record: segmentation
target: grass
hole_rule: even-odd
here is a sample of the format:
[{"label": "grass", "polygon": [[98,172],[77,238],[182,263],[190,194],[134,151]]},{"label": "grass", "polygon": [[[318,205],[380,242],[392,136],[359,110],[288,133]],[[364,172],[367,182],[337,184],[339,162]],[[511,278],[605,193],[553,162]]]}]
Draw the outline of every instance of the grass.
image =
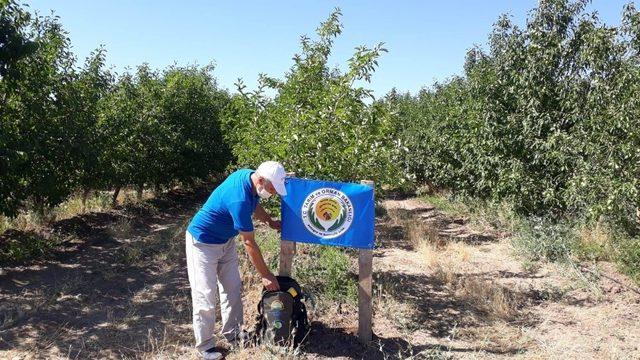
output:
[{"label": "grass", "polygon": [[27,232],[18,237],[7,238],[0,246],[0,263],[19,263],[29,259],[42,257],[47,255],[52,248],[54,248],[62,242],[61,238],[54,235],[48,236],[44,236],[35,232]]},{"label": "grass", "polygon": [[622,270],[633,278],[636,283],[640,284],[640,239],[623,239],[619,241],[618,256],[618,261]]},{"label": "grass", "polygon": [[[455,338],[465,342],[472,342],[474,351],[502,351],[507,352],[530,347],[534,340],[528,335],[522,325],[529,315],[525,309],[529,299],[528,289],[505,284],[496,279],[486,277],[481,274],[470,274],[469,270],[473,263],[474,246],[458,240],[440,237],[436,226],[427,225],[418,215],[412,215],[402,211],[389,210],[390,225],[402,227],[403,233],[427,270],[431,281],[424,285],[439,289],[440,296],[456,302],[456,309],[451,311],[449,320],[453,327],[448,330],[448,341],[453,342]],[[402,299],[403,289],[400,284],[378,282],[374,301],[375,311],[392,320],[395,326],[404,334],[409,337],[424,326],[423,322],[415,321],[425,314],[418,313],[416,306]],[[488,223],[474,222],[478,214],[473,212],[473,208],[459,202],[436,209],[452,218],[464,217],[469,225],[485,228]],[[454,357],[446,346],[426,350],[409,358],[441,359]],[[430,202],[443,205],[450,200],[439,198],[440,202]]]},{"label": "grass", "polygon": [[516,213],[511,205],[505,202],[499,203],[495,203],[469,198],[459,198],[447,193],[433,193],[433,194],[422,196],[422,199],[434,206],[442,213],[451,217],[461,217],[465,219],[470,227],[480,230],[487,228],[494,228],[509,232],[515,232],[522,226],[526,219]]},{"label": "grass", "polygon": [[512,321],[517,319],[519,314],[518,309],[524,298],[521,293],[508,289],[492,280],[487,280],[476,277],[460,277],[454,285],[456,297],[465,301],[483,314],[489,320],[494,320]]},{"label": "grass", "polygon": [[[297,253],[294,259],[293,272],[292,276],[300,283],[304,290],[318,299],[341,303],[356,304],[357,298],[357,282],[353,273],[355,259],[345,250],[335,247],[297,243]],[[273,273],[277,275],[280,246],[279,234],[271,229],[261,228],[256,232],[256,240],[263,254],[265,261]],[[241,273],[256,273],[247,256],[241,256]],[[261,280],[256,275],[247,280],[251,283],[257,283]],[[238,247],[239,254],[245,253],[239,242]]]},{"label": "grass", "polygon": [[566,222],[556,223],[541,219],[530,219],[513,238],[514,245],[523,252],[525,256],[534,261],[544,260],[565,262],[572,259],[578,245],[578,239],[571,224]]},{"label": "grass", "polygon": [[299,256],[296,256],[294,266],[294,275],[301,283],[306,285],[307,291],[312,292],[317,298],[329,301],[354,305],[357,301],[357,282],[353,272],[354,268],[354,261],[348,256],[346,251],[340,248],[328,246],[308,245],[300,245]]},{"label": "grass", "polygon": [[32,230],[40,226],[41,222],[33,212],[21,212],[16,216],[12,218],[7,217],[3,215],[0,215],[0,235],[7,231],[11,229],[21,231],[27,231]]},{"label": "grass", "polygon": [[[464,317],[473,323],[478,332],[474,339],[486,338],[487,334],[480,336],[483,330],[520,320],[522,316],[521,309],[526,300],[525,292],[509,288],[492,279],[487,279],[481,276],[464,276],[471,261],[473,251],[472,246],[461,241],[440,238],[436,228],[428,225],[417,216],[409,215],[405,211],[390,210],[388,214],[392,226],[400,225],[408,241],[429,273],[433,283],[443,285],[447,292],[446,297],[453,298],[463,306]],[[419,316],[415,306],[402,301],[403,291],[402,284],[392,283],[383,283],[377,281],[374,304],[376,311],[391,319],[399,329],[408,335],[421,328],[422,324],[415,321]],[[510,326],[505,326],[509,328],[509,336],[491,336],[484,341],[488,344],[479,346],[510,348],[512,338],[522,338],[522,333]],[[458,204],[447,208],[450,216],[461,216],[457,211],[463,207]]]},{"label": "grass", "polygon": [[[39,258],[47,254],[63,241],[58,235],[41,234],[52,222],[67,219],[90,212],[106,211],[111,209],[111,194],[107,192],[92,192],[92,195],[88,197],[84,205],[81,194],[76,194],[55,208],[48,210],[44,217],[40,217],[34,211],[24,211],[12,218],[0,215],[0,262],[20,263],[30,259]],[[133,191],[122,191],[122,199],[125,212],[133,216],[140,215],[154,215],[158,210],[149,202],[134,200]],[[128,237],[132,231],[131,219],[122,217],[110,230],[114,237]],[[127,263],[133,263],[143,255],[143,249],[134,247],[128,247],[122,259]],[[7,230],[14,230],[18,233],[11,236],[1,237]],[[145,192],[145,199],[151,198],[150,193]]]},{"label": "grass", "polygon": [[537,217],[527,217],[516,213],[508,203],[495,203],[472,199],[460,199],[445,193],[439,193],[421,196],[425,201],[437,207],[440,212],[451,217],[461,217],[467,220],[469,227],[479,229],[494,228],[509,235],[514,246],[523,257],[525,267],[533,270],[537,267],[536,262],[545,261],[564,263],[574,267],[576,263],[585,262],[610,261],[616,263],[621,271],[640,284],[640,238],[631,236],[621,231],[617,231],[605,221],[590,222],[577,218],[554,219]]},{"label": "grass", "polygon": [[[461,267],[472,265],[473,247],[463,242],[440,238],[437,231],[416,219],[393,213],[390,209],[387,216],[403,228],[402,236],[407,238],[429,272],[427,276],[447,292],[441,296],[453,298],[459,306],[460,314],[452,313],[452,320],[461,326],[451,331],[451,337],[473,337],[478,350],[512,349],[515,344],[529,341],[517,324],[521,319],[524,293],[489,279],[473,276],[462,276],[463,272]],[[555,258],[558,262],[567,254],[569,259],[580,258],[597,260],[608,259],[607,252],[616,250],[612,243],[620,244],[615,234],[603,225],[594,226],[567,222],[562,225],[531,221],[513,216],[505,205],[496,205],[483,208],[480,203],[468,204],[449,198],[439,198],[443,202],[449,201],[453,203],[439,210],[455,217],[463,217],[472,226],[503,226],[511,232],[513,241],[523,241],[522,249],[530,249],[524,260],[532,270],[540,261]],[[312,308],[312,318],[318,319],[329,326],[344,326],[343,319],[353,315],[357,297],[357,252],[340,248],[299,243],[294,261],[294,276],[309,293],[313,294],[318,304]],[[123,242],[118,251],[118,261],[131,265],[152,267],[161,273],[164,265],[174,267],[184,259],[184,223],[165,227],[154,227],[141,236],[136,224],[138,213],[152,213],[156,210],[150,205],[132,206],[129,212],[125,206],[125,214],[109,227],[112,236]],[[180,293],[168,301],[175,302],[175,314],[169,316],[164,331],[149,332],[147,342],[129,356],[142,359],[171,358],[198,358],[191,346],[190,322],[188,293]],[[418,329],[424,328],[425,324],[415,320],[423,315],[413,302],[405,296],[401,285],[390,279],[385,283],[374,282],[374,307],[376,315],[390,320],[407,339]],[[135,309],[153,302],[162,291],[157,284],[150,284],[131,294],[131,303],[125,305],[130,310],[123,314],[110,313],[110,329],[120,337],[138,322],[142,312]],[[237,242],[246,308],[255,311],[255,304],[260,296],[260,279],[247,257],[241,242]],[[284,349],[267,345],[232,351],[228,359],[294,359],[304,355],[292,349]],[[268,266],[277,273],[280,240],[277,232],[258,226],[256,237]],[[76,301],[69,297],[76,296],[74,279],[64,279],[45,298],[54,305],[61,301]],[[447,359],[452,357],[446,347],[434,347],[414,354],[403,348],[396,358],[435,359]],[[6,307],[5,317],[0,316],[0,328],[11,325],[29,313]],[[628,242],[628,263],[639,262],[633,255],[633,249],[638,254],[637,242]],[[551,289],[544,296],[557,299],[559,290]],[[474,317],[469,325],[462,325],[468,316]],[[253,318],[249,316],[245,320],[248,326],[252,325]],[[341,306],[349,310],[345,313],[335,310]],[[395,354],[385,353],[384,357],[395,358]]]},{"label": "grass", "polygon": [[35,211],[22,211],[14,217],[8,217],[0,214],[0,235],[10,229],[21,231],[26,231],[40,228],[54,221],[66,219],[89,212],[97,212],[111,209],[111,194],[108,192],[101,191],[99,192],[92,192],[83,205],[82,194],[78,193],[71,196],[65,201],[59,205],[46,211],[44,217],[38,216]]},{"label": "grass", "polygon": [[157,229],[149,236],[139,239],[135,238],[130,220],[124,217],[115,224],[113,231],[114,236],[119,238],[126,239],[133,238],[133,241],[125,243],[118,249],[118,257],[120,262],[127,265],[141,265],[147,262],[151,262],[159,264],[181,261],[183,255],[183,240],[185,230],[188,224],[175,225]]},{"label": "grass", "polygon": [[84,205],[82,199],[82,194],[74,194],[69,199],[53,209],[53,215],[56,220],[60,220],[70,218],[80,214],[96,211],[104,211],[111,208],[111,195],[109,192],[92,192],[92,195],[87,198]]},{"label": "grass", "polygon": [[[92,191],[83,205],[82,193],[76,193],[70,196],[68,199],[57,206],[47,210],[43,217],[37,215],[36,211],[28,210],[22,211],[14,217],[8,217],[0,214],[0,235],[10,229],[22,231],[37,229],[47,225],[55,221],[71,218],[75,216],[91,212],[97,212],[106,211],[112,209],[111,199],[112,195],[110,191]],[[139,207],[148,204],[144,200],[152,199],[154,196],[152,191],[145,190],[143,194],[143,201],[138,200],[136,193],[133,189],[123,189],[118,198],[117,203],[127,206]]]}]

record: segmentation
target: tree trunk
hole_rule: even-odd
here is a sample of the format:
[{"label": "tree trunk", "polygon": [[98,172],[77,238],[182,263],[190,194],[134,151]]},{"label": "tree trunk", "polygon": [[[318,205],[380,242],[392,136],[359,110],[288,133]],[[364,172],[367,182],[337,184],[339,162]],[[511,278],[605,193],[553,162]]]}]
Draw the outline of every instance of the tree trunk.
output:
[{"label": "tree trunk", "polygon": [[142,183],[141,185],[137,185],[136,189],[137,191],[137,199],[138,201],[142,201],[143,196],[144,186]]},{"label": "tree trunk", "polygon": [[121,188],[122,187],[118,186],[114,189],[114,193],[112,199],[112,207],[116,207],[117,205],[117,199],[119,195]]},{"label": "tree trunk", "polygon": [[54,220],[51,214],[51,207],[45,203],[45,198],[37,197],[34,201],[34,209],[36,213],[37,221],[40,225],[50,225]]},{"label": "tree trunk", "polygon": [[36,213],[38,220],[39,223],[42,224],[46,223],[45,215],[45,207],[44,203],[41,199],[37,199],[35,202],[35,207]]},{"label": "tree trunk", "polygon": [[90,194],[91,190],[90,188],[85,188],[82,195],[82,213],[86,212],[86,206],[87,200]]},{"label": "tree trunk", "polygon": [[155,197],[159,197],[160,196],[162,192],[162,188],[160,184],[159,183],[155,183],[154,186],[154,195]]}]

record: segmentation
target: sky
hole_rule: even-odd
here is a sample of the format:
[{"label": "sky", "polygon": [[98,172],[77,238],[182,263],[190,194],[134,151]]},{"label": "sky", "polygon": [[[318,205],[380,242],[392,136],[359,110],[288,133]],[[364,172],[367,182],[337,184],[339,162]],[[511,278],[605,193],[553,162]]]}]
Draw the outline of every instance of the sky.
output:
[{"label": "sky", "polygon": [[[374,90],[375,97],[381,97],[394,87],[401,91],[417,92],[420,88],[462,73],[466,51],[474,45],[485,45],[493,24],[501,14],[509,14],[515,23],[525,25],[528,12],[538,4],[536,0],[518,0],[380,1],[374,0],[328,1],[313,0],[259,1],[187,0],[179,1],[153,0],[28,0],[29,8],[47,16],[53,10],[69,34],[74,53],[82,60],[101,44],[107,49],[107,64],[119,73],[146,62],[158,70],[174,63],[179,65],[215,63],[214,74],[220,86],[234,92],[237,79],[241,77],[249,89],[254,89],[260,72],[280,79],[292,65],[292,56],[300,51],[299,37],[303,35],[314,37],[316,28],[338,6],[342,11],[343,34],[336,40],[329,65],[344,68],[356,46],[365,45],[371,47],[382,41],[389,52],[380,57],[379,66],[367,87]],[[601,20],[608,25],[619,25],[623,6],[630,0],[592,0],[588,10],[597,11]]]}]

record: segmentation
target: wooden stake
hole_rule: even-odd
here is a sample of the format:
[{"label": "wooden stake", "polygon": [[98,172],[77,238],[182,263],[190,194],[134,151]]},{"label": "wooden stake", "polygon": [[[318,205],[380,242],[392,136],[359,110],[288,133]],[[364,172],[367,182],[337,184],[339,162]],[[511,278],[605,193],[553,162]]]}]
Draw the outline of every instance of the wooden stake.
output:
[{"label": "wooden stake", "polygon": [[[293,259],[296,252],[296,242],[291,241],[287,241],[281,240],[280,245],[279,265],[279,269],[278,273],[282,276],[291,276]],[[295,177],[295,173],[291,172],[286,174],[288,178],[289,177]]]},{"label": "wooden stake", "polygon": [[291,276],[292,270],[293,257],[294,257],[296,250],[296,242],[282,240],[280,246],[279,269],[279,275],[284,276]]},{"label": "wooden stake", "polygon": [[[372,340],[372,267],[373,253],[371,249],[359,249],[359,276],[358,299],[358,314],[359,318],[358,335],[361,342],[366,344]],[[369,180],[362,180],[361,184],[374,188],[374,182]]]}]

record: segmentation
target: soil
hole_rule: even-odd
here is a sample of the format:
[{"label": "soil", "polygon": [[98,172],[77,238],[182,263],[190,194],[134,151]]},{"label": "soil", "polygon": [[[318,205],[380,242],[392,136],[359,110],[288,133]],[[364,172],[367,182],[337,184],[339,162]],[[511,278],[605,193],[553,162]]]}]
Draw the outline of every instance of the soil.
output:
[{"label": "soil", "polygon": [[[608,263],[568,265],[528,264],[516,255],[507,235],[498,229],[475,229],[463,219],[450,217],[418,199],[384,200],[385,212],[376,218],[377,238],[374,253],[374,341],[366,347],[357,340],[357,311],[352,305],[336,304],[312,315],[312,329],[304,345],[293,353],[260,347],[225,352],[228,358],[308,358],[380,359],[397,358],[432,359],[548,359],[640,359],[640,294],[634,292],[635,285]],[[0,270],[0,358],[14,359],[87,358],[199,358],[192,348],[190,298],[183,251],[184,226],[208,195],[208,190],[193,192],[173,191],[160,199],[149,200],[148,205],[123,207],[107,212],[85,214],[55,223],[51,229],[27,234],[12,232],[0,236],[0,243],[9,236],[54,236],[62,240],[61,245],[45,257],[25,264],[3,264]],[[256,289],[246,289],[246,319],[253,320]],[[411,228],[432,239],[432,246],[424,246],[412,239]]]}]

